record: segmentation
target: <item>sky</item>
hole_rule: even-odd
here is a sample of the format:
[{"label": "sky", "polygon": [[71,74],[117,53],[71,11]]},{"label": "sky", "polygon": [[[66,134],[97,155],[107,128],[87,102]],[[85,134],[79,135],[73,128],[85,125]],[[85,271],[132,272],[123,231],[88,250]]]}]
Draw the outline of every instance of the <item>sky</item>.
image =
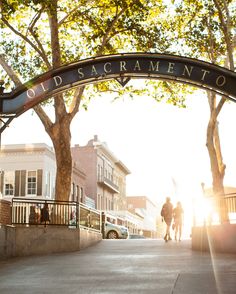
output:
[{"label": "sky", "polygon": [[[175,201],[180,200],[189,201],[201,192],[201,183],[204,182],[207,187],[211,186],[211,176],[208,153],[205,145],[206,139],[206,130],[209,117],[209,110],[208,103],[203,91],[199,90],[197,94],[187,98],[187,108],[180,108],[164,103],[158,103],[148,96],[142,97],[135,96],[132,100],[126,97],[113,101],[108,94],[92,100],[89,104],[87,111],[81,109],[73,121],[71,126],[72,138],[72,144],[86,145],[88,141],[97,135],[100,141],[107,143],[108,147],[128,168],[132,172],[127,177],[127,196],[147,196],[155,203],[159,203],[169,195]],[[219,119],[220,134],[223,156],[226,166],[225,186],[236,186],[236,140],[234,127],[236,126],[236,106],[234,102],[230,102],[223,107]],[[8,144],[45,143],[52,147],[51,142],[36,114],[29,110],[12,122],[2,135],[2,145]]]}]

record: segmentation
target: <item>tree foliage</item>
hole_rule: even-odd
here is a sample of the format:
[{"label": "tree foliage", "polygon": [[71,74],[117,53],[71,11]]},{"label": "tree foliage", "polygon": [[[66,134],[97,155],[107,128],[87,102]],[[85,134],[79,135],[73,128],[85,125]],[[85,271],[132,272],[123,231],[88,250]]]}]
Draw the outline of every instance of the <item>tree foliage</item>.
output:
[{"label": "tree foliage", "polygon": [[[180,2],[176,7],[176,15],[175,20],[177,24],[178,38],[181,48],[185,48],[187,54],[192,57],[199,58],[206,61],[226,67],[233,71],[235,70],[235,62],[234,60],[236,44],[236,8],[235,1],[229,0],[186,0]],[[224,179],[226,166],[223,162],[223,158],[221,148],[218,124],[218,117],[222,108],[226,101],[226,97],[219,97],[215,94],[208,91],[207,93],[210,111],[210,116],[207,128],[207,135],[206,144],[208,151],[210,160],[213,183],[213,191],[215,196],[224,195]],[[224,203],[222,203],[220,213],[221,221],[227,221],[227,212]]]},{"label": "tree foliage", "polygon": [[[61,0],[0,0],[1,16],[0,63],[4,69],[1,73],[8,90],[44,72],[68,63],[89,57],[113,53],[134,52],[138,51],[147,52],[170,53],[197,58],[227,67],[234,71],[236,6],[234,0],[185,0],[181,1],[143,0],[79,0],[75,1]],[[116,83],[110,81],[87,87],[81,87],[53,97],[48,101],[54,105],[54,118],[49,117],[42,105],[34,107],[52,141],[56,152],[57,166],[56,195],[57,199],[68,199],[70,191],[70,178],[72,166],[72,160],[70,154],[70,123],[82,104],[95,96],[97,97],[105,91],[110,91],[119,97],[125,93],[132,95],[140,93],[140,89],[133,89],[131,85],[121,89]],[[207,132],[207,141],[213,176],[213,186],[216,193],[222,193],[225,167],[221,156],[217,123],[217,119],[221,109],[226,101],[224,97],[218,97],[214,94],[208,93],[211,114]],[[180,84],[176,85],[165,81],[149,81],[148,86],[157,101],[163,100],[181,107],[185,107],[185,98],[191,90]],[[146,88],[141,93],[145,94]]]}]

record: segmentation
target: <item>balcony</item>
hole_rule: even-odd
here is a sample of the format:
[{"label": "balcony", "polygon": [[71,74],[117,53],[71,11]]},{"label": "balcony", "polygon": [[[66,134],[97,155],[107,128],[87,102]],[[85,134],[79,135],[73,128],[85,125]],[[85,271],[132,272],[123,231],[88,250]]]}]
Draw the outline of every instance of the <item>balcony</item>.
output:
[{"label": "balcony", "polygon": [[103,176],[98,176],[98,182],[99,184],[104,186],[109,189],[114,193],[119,193],[119,188],[114,182],[107,178]]}]

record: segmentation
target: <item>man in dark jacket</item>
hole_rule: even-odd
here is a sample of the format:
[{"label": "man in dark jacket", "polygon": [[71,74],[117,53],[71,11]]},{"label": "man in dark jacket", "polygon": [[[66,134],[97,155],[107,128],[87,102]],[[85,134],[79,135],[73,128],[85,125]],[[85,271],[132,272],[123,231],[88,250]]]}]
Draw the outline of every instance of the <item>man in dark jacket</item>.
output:
[{"label": "man in dark jacket", "polygon": [[161,214],[161,215],[164,220],[166,224],[166,233],[164,239],[167,243],[168,240],[172,240],[170,234],[170,229],[172,220],[173,212],[173,206],[171,202],[170,197],[168,197],[167,196],[166,201],[162,207]]}]

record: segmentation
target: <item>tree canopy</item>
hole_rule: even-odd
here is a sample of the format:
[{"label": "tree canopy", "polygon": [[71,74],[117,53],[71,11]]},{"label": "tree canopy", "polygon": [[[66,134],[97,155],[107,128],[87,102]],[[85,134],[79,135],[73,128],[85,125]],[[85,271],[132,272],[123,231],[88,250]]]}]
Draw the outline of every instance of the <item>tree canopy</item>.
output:
[{"label": "tree canopy", "polygon": [[[0,0],[1,16],[0,63],[3,68],[0,72],[5,82],[5,86],[8,91],[24,82],[44,72],[68,63],[89,57],[112,53],[135,52],[149,52],[168,53],[197,58],[227,67],[234,71],[236,12],[235,0],[185,0],[181,1],[143,0],[80,0],[76,1],[58,0]],[[125,93],[137,94],[141,91],[130,86],[123,88],[112,82],[104,82],[91,87],[82,87],[56,95],[49,100],[54,106],[54,118],[49,117],[42,105],[38,105],[34,109],[52,140],[56,154],[58,172],[56,182],[56,198],[61,199],[68,199],[70,191],[70,178],[72,166],[72,160],[70,154],[70,124],[83,102],[106,91],[111,91],[119,96]],[[208,93],[211,115],[208,128],[208,145],[213,175],[213,186],[220,182],[217,190],[222,190],[224,172],[225,168],[220,154],[219,139],[216,130],[217,117],[226,99]],[[162,81],[153,81],[151,91],[155,99],[159,101],[165,99],[169,103],[180,106],[184,106],[188,90],[183,85]],[[157,90],[161,87],[163,91]]]},{"label": "tree canopy", "polygon": [[[205,60],[228,68],[232,71],[235,71],[236,35],[236,8],[235,1],[229,0],[205,0],[199,1],[195,0],[185,1],[180,2],[177,6],[176,13],[176,17],[178,36],[182,46],[187,50],[191,56]],[[223,161],[219,132],[218,117],[223,106],[227,100],[224,96],[220,97],[214,93],[209,91],[207,93],[210,111],[210,115],[207,129],[206,144],[209,155],[213,182],[212,183],[214,195],[222,198],[224,194],[224,179],[226,166]],[[220,200],[220,218],[222,222],[228,220],[227,211],[224,200]]]},{"label": "tree canopy", "polygon": [[[103,0],[85,1],[65,1],[55,0],[49,1],[37,0],[15,1],[1,0],[1,24],[0,63],[4,69],[3,74],[6,88],[15,87],[35,76],[49,70],[79,59],[109,53],[140,51],[151,51],[168,50],[168,39],[162,31],[162,27],[167,21],[163,12],[165,8],[161,1],[134,0],[110,1]],[[81,99],[88,100],[94,92],[98,93],[109,90],[116,92],[120,95],[124,90],[112,82],[99,84],[92,92],[88,86],[85,92],[84,86],[63,94],[54,95],[51,100],[54,106],[54,118],[49,117],[42,105],[38,105],[34,109],[52,140],[56,155],[57,164],[56,199],[68,199],[70,194],[70,187],[72,164],[72,160],[70,152],[70,123],[77,112],[81,103]],[[131,91],[131,87],[126,87],[125,91]]]}]

